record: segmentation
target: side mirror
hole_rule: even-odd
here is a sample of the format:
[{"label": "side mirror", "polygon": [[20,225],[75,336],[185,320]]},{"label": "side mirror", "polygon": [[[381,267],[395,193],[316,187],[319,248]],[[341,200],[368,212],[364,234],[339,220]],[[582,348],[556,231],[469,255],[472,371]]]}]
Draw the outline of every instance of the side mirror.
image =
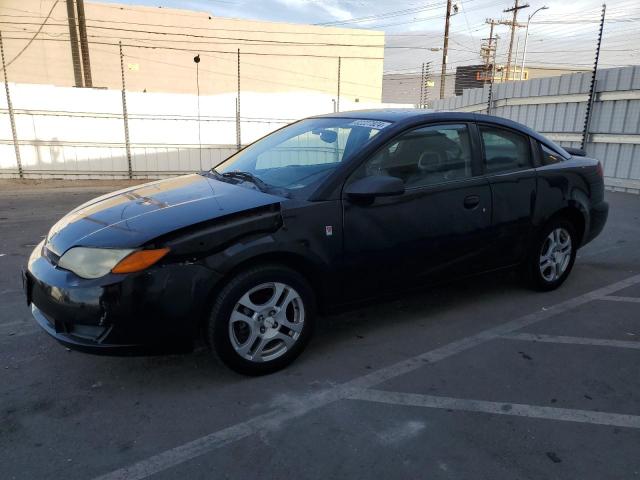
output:
[{"label": "side mirror", "polygon": [[346,187],[345,192],[348,197],[355,199],[364,199],[368,198],[372,199],[376,197],[402,195],[405,191],[404,183],[402,179],[395,177],[383,175],[374,175],[365,177],[354,182]]}]

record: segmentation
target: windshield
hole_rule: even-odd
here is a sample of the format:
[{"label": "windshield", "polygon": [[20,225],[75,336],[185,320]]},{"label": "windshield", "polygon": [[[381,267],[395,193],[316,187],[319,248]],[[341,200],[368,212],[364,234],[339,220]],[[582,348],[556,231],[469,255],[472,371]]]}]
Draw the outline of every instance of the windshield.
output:
[{"label": "windshield", "polygon": [[292,192],[301,190],[316,184],[327,176],[352,154],[357,151],[383,128],[391,124],[384,121],[345,118],[317,118],[303,120],[290,125],[267,136],[235,154],[214,168],[213,171],[226,177],[237,176],[234,172],[245,172],[244,180],[252,177],[268,187],[286,190]]}]

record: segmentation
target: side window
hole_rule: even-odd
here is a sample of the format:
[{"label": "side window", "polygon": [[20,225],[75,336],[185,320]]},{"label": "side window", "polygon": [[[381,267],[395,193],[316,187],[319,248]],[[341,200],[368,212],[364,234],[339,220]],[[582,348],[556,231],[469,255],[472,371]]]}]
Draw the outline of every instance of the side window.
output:
[{"label": "side window", "polygon": [[436,184],[458,179],[472,177],[470,140],[467,127],[463,125],[440,125],[420,128],[403,134],[393,140],[380,150],[357,170],[351,180],[373,175],[387,175],[402,178],[407,188]]},{"label": "side window", "polygon": [[542,165],[550,165],[558,163],[562,161],[560,155],[554,151],[548,148],[544,145],[540,143],[542,152]]},{"label": "side window", "polygon": [[529,137],[504,129],[486,126],[480,126],[481,135],[484,146],[486,173],[493,173],[530,168],[532,166]]}]

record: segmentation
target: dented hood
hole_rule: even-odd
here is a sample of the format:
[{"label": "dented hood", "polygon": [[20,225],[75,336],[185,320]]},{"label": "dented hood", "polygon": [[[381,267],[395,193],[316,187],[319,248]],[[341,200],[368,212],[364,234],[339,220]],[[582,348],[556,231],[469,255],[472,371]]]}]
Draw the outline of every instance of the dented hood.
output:
[{"label": "dented hood", "polygon": [[80,206],[65,216],[52,227],[47,238],[47,247],[59,256],[73,246],[105,247],[109,248],[134,248],[160,236],[181,228],[223,217],[246,210],[278,203],[284,198],[220,181],[198,174],[192,174],[150,183],[114,192],[94,199]]}]

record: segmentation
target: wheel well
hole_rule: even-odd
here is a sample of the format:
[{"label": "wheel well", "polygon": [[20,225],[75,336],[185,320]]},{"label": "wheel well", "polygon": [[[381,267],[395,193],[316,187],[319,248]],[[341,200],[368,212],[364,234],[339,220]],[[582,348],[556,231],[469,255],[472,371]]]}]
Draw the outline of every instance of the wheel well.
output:
[{"label": "wheel well", "polygon": [[574,207],[566,207],[561,210],[557,212],[549,219],[547,223],[554,220],[561,218],[565,219],[569,221],[574,225],[578,239],[578,245],[581,245],[585,232],[585,219],[583,214],[578,208]]},{"label": "wheel well", "polygon": [[203,313],[201,321],[201,326],[205,325],[214,302],[220,291],[230,278],[231,278],[239,272],[259,265],[272,264],[282,265],[291,269],[302,275],[310,284],[316,296],[316,303],[318,308],[322,309],[324,303],[322,300],[325,296],[325,286],[322,280],[319,269],[310,261],[299,255],[283,252],[276,252],[262,254],[251,258],[244,261],[235,266],[222,277],[211,290],[209,294],[209,303]]}]

